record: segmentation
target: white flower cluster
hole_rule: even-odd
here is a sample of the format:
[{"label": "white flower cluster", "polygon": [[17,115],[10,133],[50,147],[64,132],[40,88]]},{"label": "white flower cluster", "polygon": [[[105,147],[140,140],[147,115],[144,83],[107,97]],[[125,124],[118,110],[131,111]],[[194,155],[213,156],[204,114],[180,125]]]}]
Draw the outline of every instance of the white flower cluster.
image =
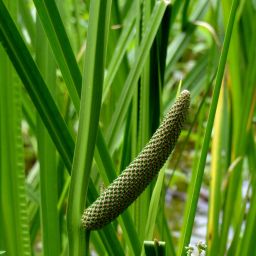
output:
[{"label": "white flower cluster", "polygon": [[191,244],[185,248],[187,253],[187,256],[205,256],[206,254],[206,250],[207,246],[204,242],[200,241],[195,245],[191,245]]}]

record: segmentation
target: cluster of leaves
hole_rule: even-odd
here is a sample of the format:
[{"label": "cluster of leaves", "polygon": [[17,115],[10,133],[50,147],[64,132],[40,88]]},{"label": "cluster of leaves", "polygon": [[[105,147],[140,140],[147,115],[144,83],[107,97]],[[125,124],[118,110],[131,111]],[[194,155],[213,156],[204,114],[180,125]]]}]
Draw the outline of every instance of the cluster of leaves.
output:
[{"label": "cluster of leaves", "polygon": [[[207,244],[207,255],[254,255],[256,251],[253,239],[256,225],[255,132],[256,76],[256,49],[255,2],[250,0],[240,1],[188,1],[145,0],[129,1],[120,0],[92,1],[69,0],[64,2],[49,0],[0,0],[0,220],[0,254],[5,251],[7,255],[39,255],[42,250],[44,255],[81,255],[93,250],[99,255],[143,255],[143,241],[157,238],[165,242],[167,255],[184,255],[190,242],[204,175],[208,176],[209,202],[206,233],[202,235]],[[179,88],[191,91],[192,106],[186,128],[181,134],[181,140],[173,163],[163,167],[157,178],[132,206],[111,224],[97,231],[85,232],[81,228],[81,217],[85,208],[95,201],[99,194],[101,184],[107,187],[136,156],[146,144],[159,125],[160,120],[174,102]],[[176,237],[170,228],[169,211],[175,211],[175,204],[168,208],[164,199],[166,190],[170,190],[170,165],[172,182],[182,173],[187,174],[189,182],[185,209],[181,229]],[[184,163],[183,155],[189,155],[191,164]]]}]

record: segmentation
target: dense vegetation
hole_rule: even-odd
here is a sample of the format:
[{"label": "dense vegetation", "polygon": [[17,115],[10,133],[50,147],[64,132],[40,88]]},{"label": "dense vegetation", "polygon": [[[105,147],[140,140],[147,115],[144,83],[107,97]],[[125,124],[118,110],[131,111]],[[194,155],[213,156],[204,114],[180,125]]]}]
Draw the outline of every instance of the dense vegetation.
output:
[{"label": "dense vegetation", "polygon": [[[256,226],[256,85],[256,4],[254,0],[234,1],[203,0],[195,1],[139,0],[135,1],[115,0],[66,0],[0,0],[0,227],[0,254],[11,256],[24,255],[111,255],[224,255],[233,256],[256,255],[256,245],[254,241]],[[84,230],[81,226],[81,220],[84,210],[91,205],[135,158],[148,142],[183,89],[190,91],[191,102],[188,116],[173,153],[158,175],[132,205],[110,224],[96,231]],[[196,219],[203,212],[203,229]]]}]

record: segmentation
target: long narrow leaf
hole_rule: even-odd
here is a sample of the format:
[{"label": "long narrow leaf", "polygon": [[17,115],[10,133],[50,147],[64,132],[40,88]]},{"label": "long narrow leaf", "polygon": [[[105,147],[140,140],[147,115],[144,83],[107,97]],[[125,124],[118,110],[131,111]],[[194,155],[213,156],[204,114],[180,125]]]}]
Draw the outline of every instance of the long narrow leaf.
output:
[{"label": "long narrow leaf", "polygon": [[158,211],[159,203],[161,195],[162,188],[164,179],[165,169],[164,167],[160,172],[155,186],[153,191],[151,199],[149,208],[149,212],[146,224],[145,230],[145,234],[146,234],[144,237],[145,240],[152,240],[153,238],[154,227],[155,225]]},{"label": "long narrow leaf", "polygon": [[227,57],[229,46],[231,36],[236,13],[239,1],[235,0],[233,2],[228,25],[224,41],[223,49],[220,57],[220,61],[216,77],[216,81],[208,120],[206,129],[205,134],[201,155],[197,168],[196,173],[194,173],[192,182],[190,186],[189,192],[189,196],[186,207],[185,214],[185,220],[180,241],[179,248],[179,255],[185,255],[185,248],[189,243],[192,231],[196,210],[198,200],[201,186],[208,149],[210,142],[211,134],[218,101],[221,86]]},{"label": "long narrow leaf", "polygon": [[[38,149],[40,165],[40,187],[41,205],[40,203],[43,244],[43,250],[45,255],[51,255],[49,254],[60,255],[60,238],[59,219],[57,206],[58,198],[58,174],[56,154],[56,149],[39,115],[37,115],[37,129]],[[37,19],[36,34],[36,60],[41,72],[44,76],[49,88],[53,93],[56,92],[56,66],[43,30],[40,21]]]},{"label": "long narrow leaf", "polygon": [[23,143],[21,135],[21,91],[20,84],[15,83],[13,68],[1,46],[0,51],[0,198],[1,216],[0,223],[1,227],[0,232],[1,239],[3,243],[1,248],[8,252],[8,255],[16,255],[27,256],[31,255],[29,229],[29,225],[25,186],[25,172],[23,160]]},{"label": "long narrow leaf", "polygon": [[148,24],[147,29],[141,43],[140,48],[139,46],[137,57],[129,74],[127,78],[121,94],[118,101],[116,105],[116,110],[113,115],[111,123],[108,130],[107,137],[107,142],[110,147],[111,151],[113,151],[114,143],[117,135],[117,131],[120,130],[121,124],[124,119],[124,117],[127,112],[134,92],[136,88],[136,83],[138,80],[142,70],[144,64],[148,55],[157,31],[158,29],[166,8],[169,2],[165,1],[160,1],[156,3]]},{"label": "long narrow leaf", "polygon": [[84,231],[81,231],[80,220],[85,204],[90,179],[91,167],[93,158],[97,135],[101,103],[102,92],[104,76],[104,70],[106,54],[106,45],[108,36],[109,22],[111,6],[111,0],[102,2],[98,0],[91,2],[90,11],[89,27],[85,60],[84,76],[81,100],[81,105],[78,134],[73,163],[67,215],[68,224],[69,250],[70,255],[82,255],[84,250]]},{"label": "long narrow leaf", "polygon": [[82,77],[73,52],[67,35],[65,30],[59,13],[56,5],[55,1],[49,0],[33,0],[36,7],[44,28],[47,35],[54,54],[58,64],[60,68],[71,98],[76,110],[79,110],[79,106],[81,90]]}]

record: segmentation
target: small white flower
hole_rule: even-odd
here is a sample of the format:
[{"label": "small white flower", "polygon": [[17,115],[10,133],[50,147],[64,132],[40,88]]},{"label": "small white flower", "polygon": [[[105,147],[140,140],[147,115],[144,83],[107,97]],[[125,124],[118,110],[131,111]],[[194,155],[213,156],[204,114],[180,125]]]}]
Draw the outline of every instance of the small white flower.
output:
[{"label": "small white flower", "polygon": [[195,245],[193,245],[189,244],[189,246],[185,247],[187,254],[187,256],[205,256],[206,254],[205,252],[207,247],[206,244],[201,241],[200,241]]},{"label": "small white flower", "polygon": [[200,253],[198,248],[194,246],[193,248],[193,252],[192,252],[191,256],[200,256]]}]

